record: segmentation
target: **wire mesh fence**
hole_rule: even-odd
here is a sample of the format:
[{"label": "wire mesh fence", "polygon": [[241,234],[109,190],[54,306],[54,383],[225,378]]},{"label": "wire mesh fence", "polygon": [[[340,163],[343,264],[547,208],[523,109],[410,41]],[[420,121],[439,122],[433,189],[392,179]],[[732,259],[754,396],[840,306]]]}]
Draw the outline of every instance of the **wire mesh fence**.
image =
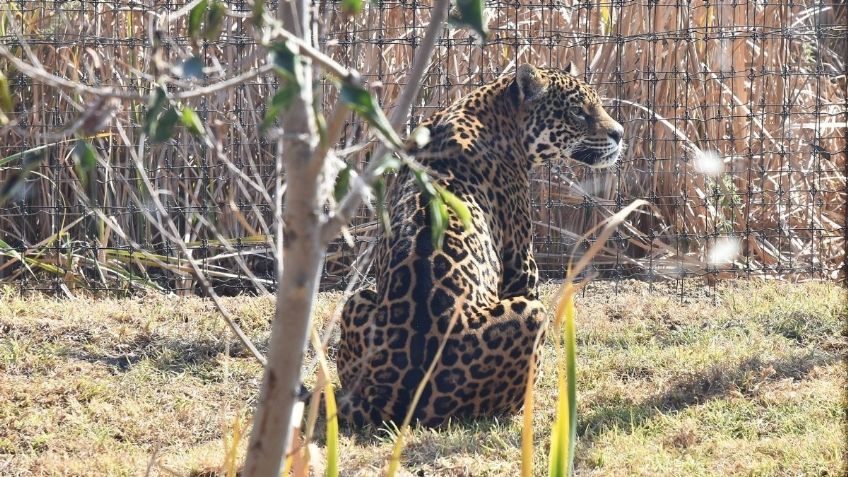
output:
[{"label": "wire mesh fence", "polygon": [[[748,277],[839,280],[845,277],[848,128],[848,11],[844,2],[779,2],[615,0],[595,2],[486,2],[491,36],[483,47],[468,31],[446,28],[409,119],[409,130],[425,117],[499,75],[513,73],[520,63],[560,68],[571,60],[604,98],[608,112],[625,126],[626,153],[615,169],[595,172],[565,161],[539,168],[533,175],[534,249],[544,278],[562,278],[570,257],[588,245],[579,235],[638,197],[652,202],[658,213],[634,216],[594,260],[594,271],[604,278],[666,279]],[[13,99],[0,142],[0,179],[16,188],[0,210],[0,278],[24,289],[71,293],[75,290],[118,291],[151,288],[190,293],[197,291],[185,257],[199,258],[219,292],[236,293],[273,285],[275,262],[272,245],[276,146],[263,129],[269,101],[279,86],[250,30],[250,3],[230,0],[221,36],[197,43],[187,37],[184,12],[192,3],[93,1],[21,1],[8,3],[0,28],[0,39],[18,59],[43,64],[53,75],[90,86],[146,94],[154,77],[191,49],[203,61],[203,77],[196,88],[255,71],[236,86],[185,98],[220,141],[206,144],[185,131],[161,144],[141,140],[146,105],[96,97],[29,76],[0,57]],[[356,17],[344,15],[338,2],[314,2],[315,44],[342,64],[357,69],[387,110],[400,92],[429,19],[431,4],[417,1],[375,1]],[[353,248],[341,240],[328,250],[323,286],[344,286],[353,263],[380,232],[367,206],[352,223]],[[75,138],[87,131],[87,121],[106,124],[91,140],[101,161],[87,177],[76,167]],[[351,114],[339,150],[354,150],[368,139],[365,125]],[[331,80],[316,75],[323,106],[328,107],[336,94]],[[39,159],[23,181],[10,181],[29,167],[19,160],[23,151]],[[351,153],[346,160],[360,164],[363,155]]]}]

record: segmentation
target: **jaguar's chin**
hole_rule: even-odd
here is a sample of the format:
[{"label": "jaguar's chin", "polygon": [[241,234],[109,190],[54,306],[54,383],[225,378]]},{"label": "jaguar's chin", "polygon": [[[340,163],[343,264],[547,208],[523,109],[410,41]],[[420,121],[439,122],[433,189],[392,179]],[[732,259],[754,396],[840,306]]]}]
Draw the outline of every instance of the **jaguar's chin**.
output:
[{"label": "jaguar's chin", "polygon": [[620,148],[616,147],[615,149],[610,150],[606,148],[602,149],[583,148],[575,150],[571,155],[572,159],[585,164],[592,168],[596,168],[598,169],[611,167],[618,161],[620,154]]}]

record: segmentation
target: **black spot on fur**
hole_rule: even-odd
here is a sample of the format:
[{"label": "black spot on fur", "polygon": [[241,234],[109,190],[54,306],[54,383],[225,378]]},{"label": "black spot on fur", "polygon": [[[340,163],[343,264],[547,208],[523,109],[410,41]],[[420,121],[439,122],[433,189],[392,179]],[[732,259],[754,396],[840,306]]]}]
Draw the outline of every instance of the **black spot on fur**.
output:
[{"label": "black spot on fur", "polygon": [[450,272],[452,268],[451,263],[446,256],[442,254],[437,254],[433,259],[433,273],[435,279],[441,279],[446,276]]},{"label": "black spot on fur", "polygon": [[435,318],[441,317],[446,312],[452,309],[455,304],[455,300],[453,296],[447,293],[443,289],[439,288],[434,291],[430,306],[431,312],[431,316]]},{"label": "black spot on fur", "polygon": [[381,351],[376,352],[371,362],[371,367],[377,367],[385,365],[388,360],[388,352],[384,350],[379,350]]},{"label": "black spot on fur", "polygon": [[527,307],[527,303],[523,301],[515,301],[511,304],[511,308],[514,313],[519,314],[523,314],[524,311]]},{"label": "black spot on fur", "polygon": [[407,340],[409,336],[408,332],[405,328],[401,327],[392,327],[387,329],[388,345],[391,349],[405,349],[407,346]]},{"label": "black spot on fur", "polygon": [[442,354],[441,361],[443,365],[448,366],[452,366],[456,364],[459,359],[459,355],[457,351],[457,340],[449,340],[444,349]]},{"label": "black spot on fur", "polygon": [[450,368],[438,372],[435,378],[435,383],[437,391],[444,393],[451,393],[464,382],[464,373],[460,370],[454,368]]},{"label": "black spot on fur", "polygon": [[440,396],[433,401],[434,409],[438,414],[443,415],[450,415],[457,406],[457,402],[452,398],[448,396]]},{"label": "black spot on fur", "polygon": [[390,308],[389,319],[389,323],[397,325],[403,325],[409,322],[410,316],[410,305],[406,302],[396,302],[391,304]]},{"label": "black spot on fur", "polygon": [[482,366],[478,364],[474,364],[469,368],[469,372],[472,378],[477,379],[485,379],[490,377],[494,375],[496,371],[494,367],[488,366]]},{"label": "black spot on fur", "polygon": [[389,287],[388,298],[391,300],[398,300],[404,297],[408,292],[410,288],[411,275],[409,268],[404,266],[397,269],[392,272]]},{"label": "black spot on fur", "polygon": [[393,352],[391,356],[391,361],[392,365],[399,369],[404,369],[408,366],[409,362],[407,354],[405,350],[401,351]]}]

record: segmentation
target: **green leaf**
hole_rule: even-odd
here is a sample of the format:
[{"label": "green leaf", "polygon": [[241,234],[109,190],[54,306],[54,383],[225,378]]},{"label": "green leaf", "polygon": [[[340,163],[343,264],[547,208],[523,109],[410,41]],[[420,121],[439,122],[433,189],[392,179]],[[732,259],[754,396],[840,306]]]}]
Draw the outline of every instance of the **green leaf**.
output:
[{"label": "green leaf", "polygon": [[379,108],[375,97],[363,88],[346,83],[341,86],[340,98],[351,110],[361,116],[381,133],[385,139],[389,141],[395,148],[401,148],[402,144],[400,139],[395,132],[383,112],[381,108]]},{"label": "green leaf", "polygon": [[358,14],[362,11],[364,4],[362,0],[341,0],[341,10],[344,15],[354,15]]},{"label": "green leaf", "polygon": [[43,158],[43,152],[39,157],[38,153],[43,151],[56,144],[54,143],[34,147],[11,155],[0,159],[0,167],[4,166],[20,159],[22,166],[25,166],[33,162],[40,162]]},{"label": "green leaf", "polygon": [[146,135],[151,136],[156,128],[159,117],[163,109],[167,102],[167,96],[165,88],[159,85],[149,99],[147,112],[145,118],[144,131]]},{"label": "green leaf", "polygon": [[301,76],[301,68],[298,56],[286,41],[278,41],[270,46],[269,51],[270,59],[275,70],[280,76],[290,81],[299,83]]},{"label": "green leaf", "polygon": [[78,178],[85,189],[90,184],[95,172],[97,160],[94,148],[86,141],[82,140],[78,140],[73,148],[72,155],[74,159],[74,169]]},{"label": "green leaf", "polygon": [[202,0],[190,10],[188,21],[188,35],[193,39],[197,39],[200,37],[202,21],[208,5],[208,0]]},{"label": "green leaf", "polygon": [[87,141],[79,139],[76,143],[72,152],[72,155],[75,161],[75,167],[77,167],[79,171],[87,174],[95,170],[96,164],[96,153],[93,147]]},{"label": "green leaf", "polygon": [[470,230],[472,227],[472,219],[470,211],[464,201],[448,190],[440,186],[435,186],[441,198],[447,206],[460,220],[463,226],[466,230]]},{"label": "green leaf", "polygon": [[421,169],[414,169],[413,172],[416,182],[420,190],[428,196],[428,197],[437,195],[437,191],[430,180],[429,176]]},{"label": "green leaf", "polygon": [[349,189],[352,170],[348,164],[338,173],[334,186],[334,198],[336,202],[340,202],[347,193]]},{"label": "green leaf", "polygon": [[265,8],[265,0],[254,0],[254,1],[251,13],[251,21],[252,25],[256,28],[260,28],[263,24],[263,20]]},{"label": "green leaf", "polygon": [[376,176],[384,175],[382,174],[389,172],[393,172],[399,170],[402,164],[401,164],[400,160],[396,158],[389,154],[387,154],[382,160],[375,168],[373,174]]},{"label": "green leaf", "polygon": [[0,113],[10,113],[14,112],[14,105],[11,93],[9,84],[8,79],[4,73],[0,70]]},{"label": "green leaf", "polygon": [[418,150],[424,147],[431,141],[431,133],[429,128],[425,126],[418,126],[410,133],[409,137],[413,142]]},{"label": "green leaf", "polygon": [[207,40],[212,41],[218,40],[222,31],[224,20],[226,17],[227,7],[220,1],[216,0],[212,4],[208,12],[204,36]]},{"label": "green leaf", "polygon": [[449,16],[448,22],[452,25],[462,28],[470,28],[478,35],[484,44],[488,37],[488,28],[485,20],[484,7],[484,0],[457,0],[455,7],[451,12]]},{"label": "green leaf", "polygon": [[47,156],[48,145],[43,145],[0,159],[0,166],[19,160],[21,164],[19,171],[12,172],[8,174],[0,186],[0,204],[18,192],[22,186],[29,173],[37,167]]},{"label": "green leaf", "polygon": [[176,73],[183,78],[190,78],[203,79],[205,75],[203,71],[204,64],[203,59],[199,56],[192,56],[184,61],[180,66],[176,68]]},{"label": "green leaf", "polygon": [[312,106],[313,112],[313,117],[315,121],[317,131],[319,138],[319,147],[329,149],[328,144],[329,139],[328,136],[326,120],[320,111],[317,102],[313,102]]},{"label": "green leaf", "polygon": [[436,249],[442,249],[444,238],[448,223],[448,210],[446,205],[439,195],[430,195],[429,208],[431,232],[431,237],[433,244]]},{"label": "green leaf", "polygon": [[204,127],[200,118],[194,110],[188,106],[183,106],[181,113],[181,121],[191,134],[198,136],[202,135],[204,131]]},{"label": "green leaf", "polygon": [[262,122],[260,126],[260,130],[264,131],[273,124],[274,121],[281,111],[287,108],[292,102],[295,96],[299,93],[300,89],[299,84],[287,81],[282,86],[272,98]]},{"label": "green leaf", "polygon": [[381,177],[374,182],[373,187],[376,199],[377,216],[386,236],[390,237],[392,233],[389,215],[386,206],[386,185],[384,179]]},{"label": "green leaf", "polygon": [[[550,445],[549,472],[549,477],[564,477],[573,475],[573,464],[576,439],[576,344],[574,290],[571,282],[567,280],[557,306],[553,328],[557,353],[558,396],[555,421],[552,428]],[[561,339],[564,339],[564,354],[561,348]]]},{"label": "green leaf", "polygon": [[160,143],[169,139],[173,136],[176,123],[180,120],[180,114],[173,108],[169,108],[160,117],[151,137],[153,142]]}]

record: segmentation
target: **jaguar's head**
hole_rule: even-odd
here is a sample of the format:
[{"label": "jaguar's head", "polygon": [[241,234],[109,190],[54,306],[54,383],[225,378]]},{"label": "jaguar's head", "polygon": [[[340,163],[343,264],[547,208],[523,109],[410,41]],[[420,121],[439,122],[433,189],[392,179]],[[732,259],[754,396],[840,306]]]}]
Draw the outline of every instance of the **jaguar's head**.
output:
[{"label": "jaguar's head", "polygon": [[605,111],[595,90],[578,78],[578,72],[570,62],[563,70],[537,68],[528,64],[521,65],[517,70],[514,86],[517,90],[520,114],[523,120],[524,134],[523,146],[533,165],[567,157],[596,168],[610,167],[615,164],[622,151],[623,127]]}]

